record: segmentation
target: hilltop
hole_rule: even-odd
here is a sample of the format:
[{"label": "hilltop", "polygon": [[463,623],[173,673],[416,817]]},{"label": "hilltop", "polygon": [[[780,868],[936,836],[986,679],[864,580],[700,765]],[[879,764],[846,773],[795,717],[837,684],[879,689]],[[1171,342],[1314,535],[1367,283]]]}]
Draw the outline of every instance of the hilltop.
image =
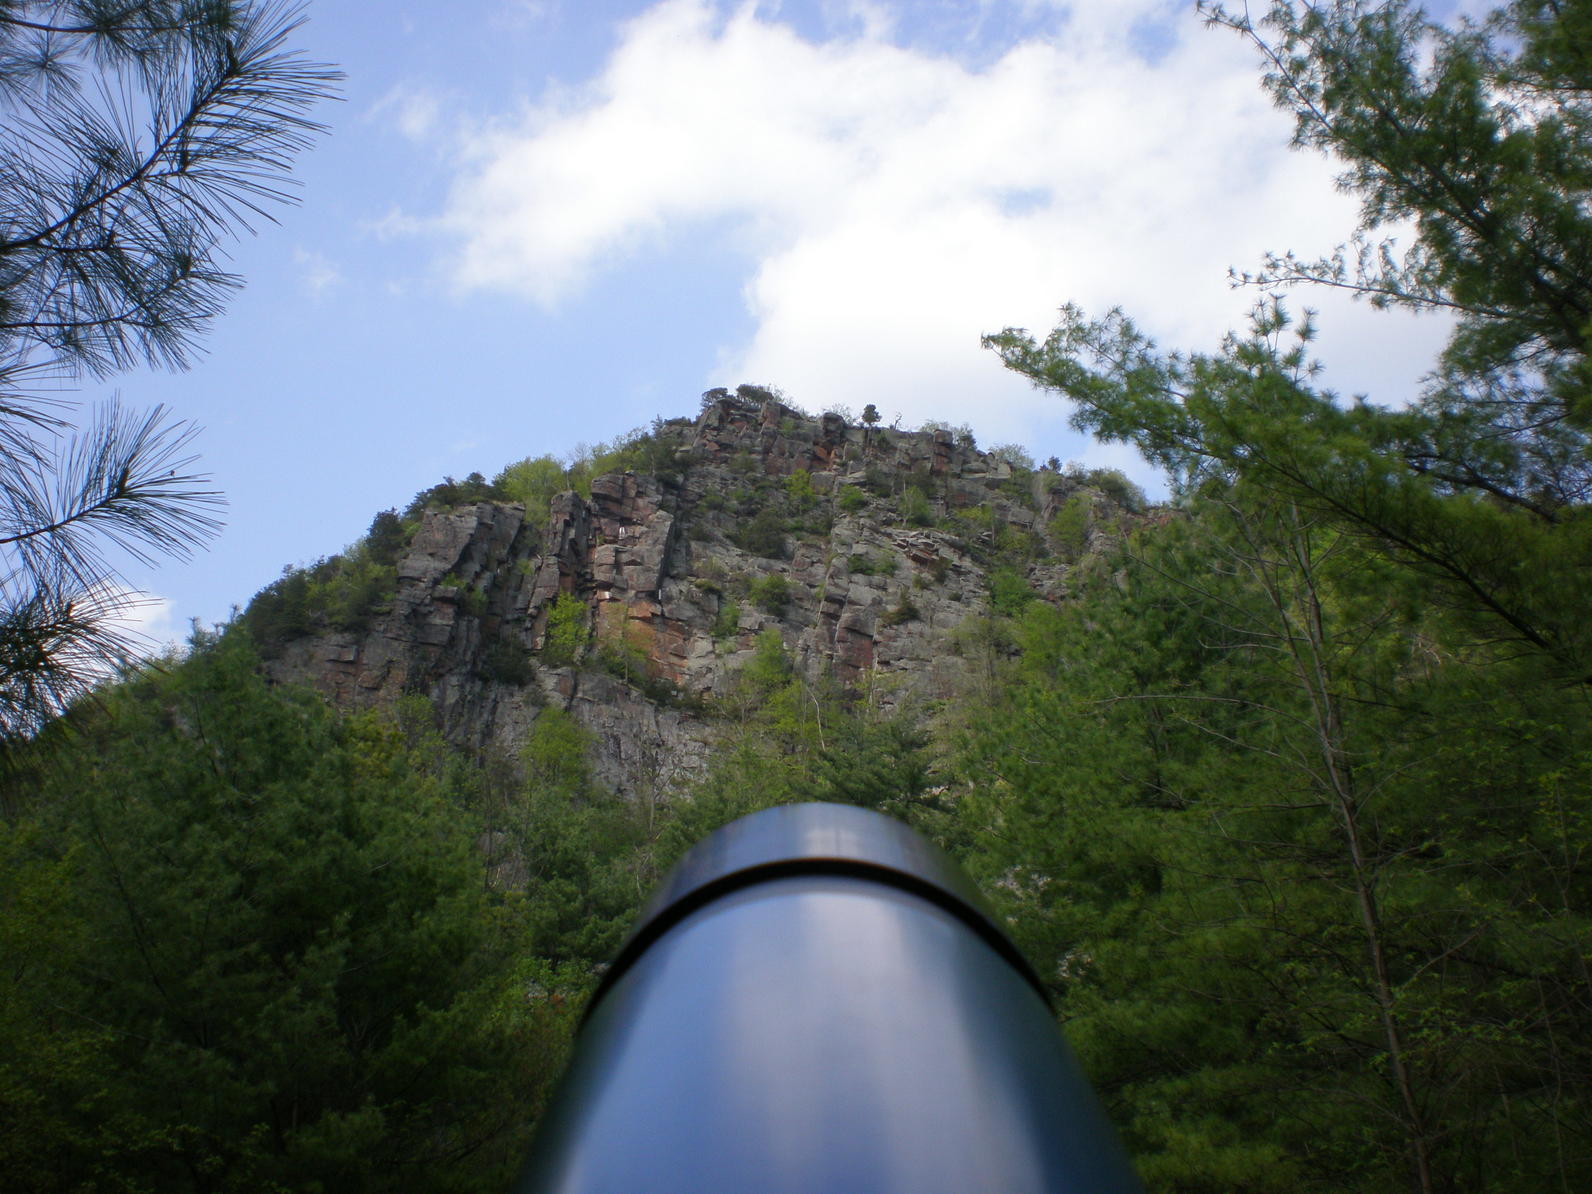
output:
[{"label": "hilltop", "polygon": [[1077,563],[1142,507],[1142,496],[1115,471],[1037,466],[1014,447],[981,452],[966,428],[930,427],[916,432],[852,422],[841,414],[807,415],[759,386],[706,393],[698,417],[662,420],[591,459],[561,469],[545,456],[512,464],[490,485],[479,475],[424,491],[404,514],[378,514],[370,535],[343,555],[288,574],[257,596],[243,616],[277,680],[307,682],[346,708],[391,704],[407,693],[429,697],[447,736],[460,745],[513,755],[543,708],[565,709],[595,735],[595,773],[620,793],[667,790],[700,771],[740,676],[762,651],[776,651],[799,676],[833,684],[884,709],[949,697],[993,613],[1010,613],[1028,599],[1060,600]]}]

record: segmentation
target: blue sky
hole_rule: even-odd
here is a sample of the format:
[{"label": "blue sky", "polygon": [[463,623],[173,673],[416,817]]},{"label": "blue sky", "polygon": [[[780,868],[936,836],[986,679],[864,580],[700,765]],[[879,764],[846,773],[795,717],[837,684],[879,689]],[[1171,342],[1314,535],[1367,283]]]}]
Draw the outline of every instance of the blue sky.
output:
[{"label": "blue sky", "polygon": [[[1205,28],[1188,4],[1151,0],[718,3],[713,0],[418,0],[389,3],[311,0],[298,44],[347,71],[344,99],[320,111],[332,133],[299,164],[302,203],[233,248],[233,265],[247,280],[188,374],[127,373],[114,386],[131,405],[162,403],[204,427],[196,448],[229,502],[225,534],[196,560],[128,574],[156,599],[145,618],[158,636],[221,619],[289,565],[336,551],[362,534],[372,515],[438,480],[609,438],[655,417],[694,413],[701,390],[748,381],[776,385],[809,410],[872,403],[907,427],[931,418],[971,423],[983,444],[1019,441],[1035,454],[1121,466],[1154,487],[1140,463],[1071,433],[1061,404],[1002,371],[978,338],[1010,324],[1045,331],[1065,300],[1099,313],[1120,304],[1167,345],[1210,348],[1256,298],[1227,286],[1227,267],[1252,267],[1267,248],[1322,254],[1351,232],[1354,206],[1331,188],[1331,164],[1286,149],[1290,121],[1260,94],[1253,54],[1234,36]],[[1392,402],[1406,398],[1444,335],[1441,323],[1380,315],[1328,295],[1297,299],[1320,309],[1329,385]]]}]

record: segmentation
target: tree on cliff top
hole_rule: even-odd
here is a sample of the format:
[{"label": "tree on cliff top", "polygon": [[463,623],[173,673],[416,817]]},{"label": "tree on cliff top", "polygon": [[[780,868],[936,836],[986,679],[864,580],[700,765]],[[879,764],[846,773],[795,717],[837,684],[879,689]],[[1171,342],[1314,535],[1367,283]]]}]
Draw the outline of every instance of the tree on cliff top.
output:
[{"label": "tree on cliff top", "polygon": [[170,421],[162,409],[136,414],[109,402],[80,427],[65,404],[36,393],[40,381],[105,376],[139,364],[186,368],[202,331],[242,280],[221,268],[219,243],[285,200],[291,162],[319,130],[306,113],[331,91],[338,74],[283,45],[300,20],[298,8],[261,0],[0,0],[0,742],[31,731],[129,648],[114,619],[129,604],[110,556],[180,557],[220,529],[212,514],[220,498],[192,468],[191,427]]}]

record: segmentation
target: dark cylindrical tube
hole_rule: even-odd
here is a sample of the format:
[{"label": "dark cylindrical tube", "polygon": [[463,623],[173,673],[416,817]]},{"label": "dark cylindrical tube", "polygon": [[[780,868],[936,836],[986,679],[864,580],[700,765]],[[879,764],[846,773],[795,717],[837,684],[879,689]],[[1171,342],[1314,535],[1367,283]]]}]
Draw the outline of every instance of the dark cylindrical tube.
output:
[{"label": "dark cylindrical tube", "polygon": [[806,804],[766,810],[726,826],[697,845],[662,885],[595,996],[570,1064],[516,1190],[517,1194],[909,1194],[1136,1193],[1140,1190],[1030,971],[954,864],[903,824],[851,806]]}]

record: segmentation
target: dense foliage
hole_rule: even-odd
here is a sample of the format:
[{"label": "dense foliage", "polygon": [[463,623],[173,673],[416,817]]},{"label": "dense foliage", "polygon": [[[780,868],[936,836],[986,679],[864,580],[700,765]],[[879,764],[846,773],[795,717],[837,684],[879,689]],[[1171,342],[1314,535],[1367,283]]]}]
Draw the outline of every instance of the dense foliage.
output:
[{"label": "dense foliage", "polygon": [[[1017,330],[990,339],[1007,364],[1071,400],[1078,425],[1136,446],[1172,474],[1183,516],[1136,538],[1116,577],[1064,611],[1029,610],[1023,665],[963,751],[971,772],[1000,778],[966,800],[978,863],[1016,908],[1022,934],[1053,970],[1072,1034],[1109,1093],[1152,1185],[1166,1189],[1578,1189],[1592,1181],[1592,988],[1586,967],[1592,882],[1583,855],[1592,782],[1587,615],[1588,338],[1592,338],[1592,81],[1586,70],[1587,5],[1516,3],[1479,28],[1439,29],[1409,4],[1275,5],[1259,24],[1213,6],[1209,15],[1262,49],[1274,97],[1297,117],[1297,143],[1334,152],[1364,209],[1357,245],[1322,263],[1276,255],[1252,282],[1349,286],[1379,304],[1445,309],[1458,315],[1451,341],[1427,389],[1403,407],[1347,404],[1315,387],[1308,337],[1274,297],[1215,353],[1165,354],[1118,312],[1093,321],[1073,307],[1043,343]],[[1402,259],[1370,239],[1393,219],[1413,220],[1417,243]]]},{"label": "dense foliage", "polygon": [[815,797],[880,806],[923,790],[923,736],[908,719],[872,713],[866,700],[798,677],[776,632],[766,632],[718,716],[724,721],[724,752],[691,800],[666,800],[662,785],[634,800],[616,800],[591,774],[591,734],[559,708],[544,708],[515,759],[467,756],[438,737],[424,698],[407,698],[388,714],[337,715],[316,694],[266,683],[242,621],[218,636],[200,636],[185,659],[128,679],[62,720],[24,755],[3,793],[7,816],[0,834],[0,1113],[0,1169],[32,1190],[491,1190],[503,1187],[566,1047],[574,1015],[660,874],[699,836],[743,811]]},{"label": "dense foliage", "polygon": [[[584,997],[659,874],[704,832],[758,807],[809,798],[855,803],[907,819],[962,857],[1049,984],[1066,1027],[1153,1191],[1574,1191],[1592,1186],[1592,702],[1587,613],[1590,338],[1588,5],[1520,1],[1479,28],[1437,29],[1406,4],[1276,5],[1262,23],[1210,10],[1264,53],[1272,92],[1297,115],[1299,143],[1336,152],[1366,210],[1360,245],[1322,263],[1275,256],[1253,280],[1353,286],[1377,302],[1456,311],[1455,336],[1428,388],[1400,406],[1347,403],[1317,388],[1305,325],[1268,295],[1249,330],[1207,353],[1164,354],[1118,312],[1093,321],[1073,308],[1045,341],[1014,330],[990,340],[1008,364],[1071,401],[1080,426],[1139,447],[1174,478],[1175,503],[1152,511],[1125,478],[1004,451],[1013,498],[1053,487],[1045,527],[1019,531],[988,505],[951,510],[924,475],[868,470],[860,484],[822,493],[808,474],[756,478],[749,459],[734,491],[702,498],[736,514],[741,548],[769,557],[847,517],[937,526],[986,568],[988,597],[944,642],[960,659],[955,697],[930,708],[871,673],[847,690],[796,665],[777,629],[764,628],[725,692],[693,712],[714,720],[719,749],[685,790],[661,773],[619,800],[594,775],[591,733],[563,709],[543,707],[514,758],[466,755],[442,742],[420,697],[382,715],[337,716],[312,695],[264,685],[247,634],[271,643],[326,626],[354,629],[390,594],[396,558],[429,505],[517,500],[535,516],[611,467],[666,473],[681,463],[673,424],[561,463],[543,456],[427,490],[341,557],[283,577],[229,630],[181,662],[131,678],[42,735],[0,793],[0,1172],[21,1189],[501,1189]],[[569,594],[550,606],[540,664],[607,671],[649,692],[644,666]],[[701,576],[697,586],[719,598],[715,637],[739,635],[743,609],[779,618],[793,599],[783,576]],[[1067,568],[1068,600],[1042,601],[1027,582],[1038,554]],[[1413,220],[1417,247],[1401,259],[1371,242],[1387,219]],[[852,575],[894,575],[891,553],[854,552]],[[917,617],[909,592],[881,620]]]},{"label": "dense foliage", "polygon": [[550,999],[516,896],[488,891],[477,835],[480,780],[430,737],[373,716],[337,719],[317,696],[266,687],[245,639],[235,633],[198,644],[183,664],[130,681],[69,719],[69,750],[36,749],[37,772],[12,792],[13,813],[0,832],[0,1170],[13,1190],[491,1190],[501,1187],[562,1050],[568,1012]]},{"label": "dense foliage", "polygon": [[1577,1188],[1586,1178],[1592,996],[1584,970],[1592,881],[1582,856],[1592,778],[1592,736],[1585,693],[1567,692],[1537,664],[1464,641],[1414,584],[1347,534],[1280,501],[1203,497],[1181,519],[1140,533],[1066,609],[1030,602],[1016,631],[1023,657],[967,722],[957,759],[961,797],[948,830],[968,839],[966,859],[1007,910],[1020,941],[1053,982],[1070,1036],[1109,1099],[1154,1189],[1401,1189],[1519,1189]]}]

